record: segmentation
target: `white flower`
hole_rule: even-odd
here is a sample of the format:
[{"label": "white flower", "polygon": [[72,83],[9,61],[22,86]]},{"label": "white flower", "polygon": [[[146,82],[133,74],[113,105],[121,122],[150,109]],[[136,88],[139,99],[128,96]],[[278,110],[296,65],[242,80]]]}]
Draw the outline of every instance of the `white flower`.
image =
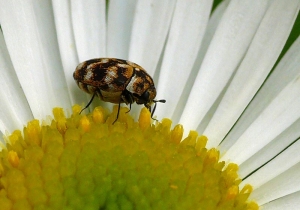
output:
[{"label": "white flower", "polygon": [[[88,59],[100,57],[116,57],[130,60],[144,67],[155,80],[158,92],[157,99],[167,99],[167,104],[159,104],[155,114],[158,119],[169,117],[176,123],[182,123],[187,130],[193,129],[208,136],[208,147],[218,147],[223,154],[223,160],[229,160],[240,165],[240,174],[245,183],[250,183],[255,189],[251,197],[266,209],[298,209],[300,205],[299,197],[300,185],[299,153],[300,145],[298,141],[300,130],[300,38],[297,39],[277,65],[276,61],[282,50],[290,33],[300,7],[300,0],[246,1],[224,1],[211,13],[212,1],[206,0],[167,0],[163,1],[147,0],[110,1],[108,6],[105,1],[68,1],[64,0],[36,1],[0,0],[0,20],[2,31],[0,35],[0,93],[1,97],[0,110],[0,130],[3,134],[22,127],[25,123],[33,118],[41,118],[50,114],[53,107],[58,106],[70,109],[73,103],[86,104],[90,97],[80,91],[73,79],[72,74],[77,64]],[[136,112],[140,107],[134,105],[132,112]]]}]

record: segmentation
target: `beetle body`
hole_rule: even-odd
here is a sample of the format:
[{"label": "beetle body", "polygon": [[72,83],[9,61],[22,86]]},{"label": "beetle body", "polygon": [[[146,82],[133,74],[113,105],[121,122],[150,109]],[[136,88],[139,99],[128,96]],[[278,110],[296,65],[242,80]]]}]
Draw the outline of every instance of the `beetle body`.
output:
[{"label": "beetle body", "polygon": [[145,70],[140,66],[132,62],[125,60],[113,58],[98,58],[85,61],[81,63],[77,66],[73,76],[79,87],[81,89],[88,93],[93,94],[92,100],[89,103],[85,108],[89,106],[96,94],[102,101],[119,104],[119,109],[121,103],[131,104],[135,102],[138,104],[142,104],[151,111],[151,104],[158,102],[165,102],[165,100],[155,100],[156,92],[153,80]]}]

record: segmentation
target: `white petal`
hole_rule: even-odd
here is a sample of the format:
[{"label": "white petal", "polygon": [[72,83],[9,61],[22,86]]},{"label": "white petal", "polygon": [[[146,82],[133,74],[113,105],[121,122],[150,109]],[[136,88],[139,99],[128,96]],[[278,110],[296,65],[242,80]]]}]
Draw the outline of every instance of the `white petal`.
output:
[{"label": "white petal", "polygon": [[267,3],[264,1],[231,1],[219,24],[218,28],[206,54],[200,69],[180,120],[180,123],[185,125],[186,130],[194,129],[197,127],[226,85],[234,71],[243,57],[263,15]]},{"label": "white petal", "polygon": [[264,210],[281,210],[285,209],[292,210],[298,210],[300,205],[300,201],[299,196],[300,198],[300,192],[297,192],[275,200],[260,207]]},{"label": "white petal", "polygon": [[261,113],[278,94],[287,84],[299,74],[300,39],[298,38],[281,61],[265,83],[261,90],[260,90],[251,103],[247,108],[233,129],[225,139],[221,146],[221,150],[227,151],[232,145]]},{"label": "white petal", "polygon": [[[226,0],[227,1],[222,1],[215,9],[211,15],[201,44],[201,47],[198,53],[193,69],[193,71],[189,77],[193,79],[191,83],[194,83],[194,81],[197,75],[199,69],[211,42],[219,24],[227,8],[230,1]],[[187,82],[186,86],[191,86],[188,91],[189,93],[192,86],[192,84],[188,84],[191,82]]]},{"label": "white petal", "polygon": [[0,113],[0,131],[4,134],[6,131],[11,132],[18,128],[23,128],[24,123],[32,119],[33,117],[29,106],[23,91],[20,87],[20,84],[16,74],[15,73],[5,43],[4,38],[2,33],[0,33],[0,68],[1,72],[0,81],[1,86],[0,91],[0,96],[1,100],[0,107],[1,112]]},{"label": "white petal", "polygon": [[[267,145],[260,150],[251,157],[244,162],[239,166],[239,171],[240,177],[245,177],[247,176],[262,166],[270,160],[271,160],[279,154],[287,147],[299,138],[300,134],[300,119],[299,119],[294,123],[287,129],[278,136]],[[288,163],[284,165],[289,165],[294,161],[290,161],[292,155],[288,155],[286,160],[283,161]],[[293,148],[296,145],[292,145]]]},{"label": "white petal", "polygon": [[[255,119],[270,102],[273,99],[277,96],[280,90],[284,88],[292,79],[296,77],[299,72],[300,64],[299,66],[300,48],[300,39],[299,37],[290,48],[275,69],[260,91],[247,109],[245,113],[237,124],[233,129],[233,132],[229,134],[221,145],[221,151],[227,151],[229,147],[231,147],[233,143],[241,134],[241,133],[237,132],[238,128],[242,133],[248,127],[249,127],[251,122]],[[285,130],[267,145],[250,158],[240,165],[240,173],[241,177],[245,177],[252,172],[281,152],[285,148],[298,138],[300,134],[300,118],[288,128]]]},{"label": "white petal", "polygon": [[71,13],[70,5],[68,0],[53,0],[52,3],[56,30],[61,60],[68,88],[72,104],[76,103],[80,104],[84,103],[88,101],[88,96],[80,91],[73,78],[73,73],[75,69],[79,62],[76,47],[73,31]]},{"label": "white petal", "polygon": [[169,28],[174,7],[176,0],[155,1],[157,0],[139,0],[135,12],[129,54],[129,59],[145,68],[150,75],[153,76],[162,51]]},{"label": "white petal", "polygon": [[268,10],[262,21],[246,55],[238,69],[223,98],[217,110],[212,119],[209,123],[203,134],[207,136],[209,140],[207,147],[215,146],[219,144],[237,120],[262,84],[274,65],[286,41],[292,27],[298,11],[297,6],[297,2],[287,4],[286,1],[280,0],[282,1],[274,1],[272,5]]},{"label": "white petal", "polygon": [[[67,92],[67,87],[63,78],[63,74],[61,71],[61,65],[59,61],[59,56],[55,34],[53,19],[50,2],[36,1],[30,3],[11,0],[13,1],[2,1],[0,11],[2,28],[5,39],[11,58],[14,67],[18,78],[23,89],[31,109],[35,118],[40,118],[51,113],[54,106],[61,106],[65,107],[69,106],[69,100]],[[46,102],[41,105],[41,101]]]},{"label": "white petal", "polygon": [[114,57],[124,59],[128,59],[129,47],[134,14],[135,9],[137,0],[126,0],[128,1],[120,0],[110,0],[108,9],[107,38],[107,57]]},{"label": "white petal", "polygon": [[71,8],[72,22],[74,33],[78,57],[80,62],[90,59],[95,58],[101,57],[105,57],[106,53],[106,21],[105,23],[106,12],[105,1],[91,0],[77,0],[75,1],[71,1]]},{"label": "white petal", "polygon": [[222,158],[224,160],[231,159],[229,160],[233,161],[238,164],[242,163],[266,145],[286,129],[300,117],[300,97],[299,99],[300,91],[300,75],[298,75],[292,82],[288,84],[270,104],[261,114],[249,127],[229,150],[225,154]]},{"label": "white petal", "polygon": [[[223,15],[227,8],[230,1],[222,1],[217,7],[212,14],[208,23],[205,34],[202,41],[200,50],[199,51],[194,65],[191,73],[185,86],[181,95],[181,99],[179,102],[176,107],[176,112],[173,116],[171,120],[177,124],[180,118],[186,102],[193,86],[195,80],[207,50],[208,49],[215,32]],[[202,121],[198,127],[197,132],[202,133],[206,127],[211,117],[215,111],[220,101],[221,98],[220,95],[214,104],[206,114]],[[219,94],[223,96],[224,93]]]},{"label": "white petal", "polygon": [[165,50],[158,85],[158,99],[163,98],[167,100],[167,106],[160,106],[156,114],[159,116],[163,115],[164,117],[173,118],[173,116],[176,106],[181,98],[183,90],[191,71],[199,49],[206,28],[210,13],[212,4],[212,1],[202,0],[203,1],[195,0],[193,1],[179,0],[177,1]]},{"label": "white petal", "polygon": [[[300,191],[300,162],[291,168],[278,175],[278,171],[277,168],[283,167],[286,169],[285,165],[286,161],[285,162],[279,161],[274,161],[274,164],[270,163],[270,167],[265,167],[267,168],[263,172],[258,174],[254,179],[251,178],[252,176],[245,180],[245,182],[252,183],[256,181],[264,180],[264,175],[271,176],[269,175],[274,173],[275,178],[271,180],[263,185],[255,189],[251,195],[250,199],[254,199],[257,203],[261,205],[285,196]],[[299,152],[295,151],[292,152],[287,150],[287,153],[290,152],[290,156],[298,156]],[[299,151],[299,144],[297,147]],[[291,158],[288,159],[291,160]],[[299,157],[298,160],[299,162]]]}]

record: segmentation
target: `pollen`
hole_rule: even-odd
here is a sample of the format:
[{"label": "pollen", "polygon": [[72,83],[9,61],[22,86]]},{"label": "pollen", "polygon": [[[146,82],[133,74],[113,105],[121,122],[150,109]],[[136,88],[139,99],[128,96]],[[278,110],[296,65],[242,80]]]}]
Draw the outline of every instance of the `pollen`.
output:
[{"label": "pollen", "polygon": [[183,139],[183,125],[172,126],[172,121],[164,118],[161,122],[153,121],[149,112],[146,108],[142,109],[137,123],[129,114],[127,108],[121,108],[118,120],[113,125],[117,112],[117,106],[113,110],[113,114],[101,107],[96,107],[92,113],[86,115],[80,114],[81,107],[75,104],[69,117],[61,108],[54,108],[52,120],[42,121],[34,120],[29,122],[22,132],[17,130],[5,138],[7,142],[0,152],[0,210],[25,209],[88,209],[92,210],[107,209],[203,209],[236,209],[255,210],[259,208],[255,201],[247,200],[253,189],[249,184],[240,189],[241,180],[238,176],[238,166],[233,163],[219,162],[220,152],[214,148],[209,150],[205,148],[208,139],[194,131],[190,132],[189,136]]}]

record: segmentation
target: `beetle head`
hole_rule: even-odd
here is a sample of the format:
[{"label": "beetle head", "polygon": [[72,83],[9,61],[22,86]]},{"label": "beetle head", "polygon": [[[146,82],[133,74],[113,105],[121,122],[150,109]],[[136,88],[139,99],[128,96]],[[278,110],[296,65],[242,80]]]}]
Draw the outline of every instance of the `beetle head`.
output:
[{"label": "beetle head", "polygon": [[156,95],[156,90],[154,86],[149,87],[151,88],[146,89],[146,90],[142,95],[138,96],[135,94],[134,93],[135,100],[137,104],[143,104],[148,108],[152,104],[154,99]]},{"label": "beetle head", "polygon": [[[159,102],[164,103],[167,101],[163,99],[161,100],[156,100],[154,99],[156,95],[156,90],[154,86],[153,86],[149,88],[140,96],[135,96],[135,99],[137,104],[144,104],[144,105],[151,113],[151,117],[153,120],[153,115],[156,108],[156,103]],[[151,110],[151,106],[154,102],[155,104],[153,110],[152,112]]]}]

